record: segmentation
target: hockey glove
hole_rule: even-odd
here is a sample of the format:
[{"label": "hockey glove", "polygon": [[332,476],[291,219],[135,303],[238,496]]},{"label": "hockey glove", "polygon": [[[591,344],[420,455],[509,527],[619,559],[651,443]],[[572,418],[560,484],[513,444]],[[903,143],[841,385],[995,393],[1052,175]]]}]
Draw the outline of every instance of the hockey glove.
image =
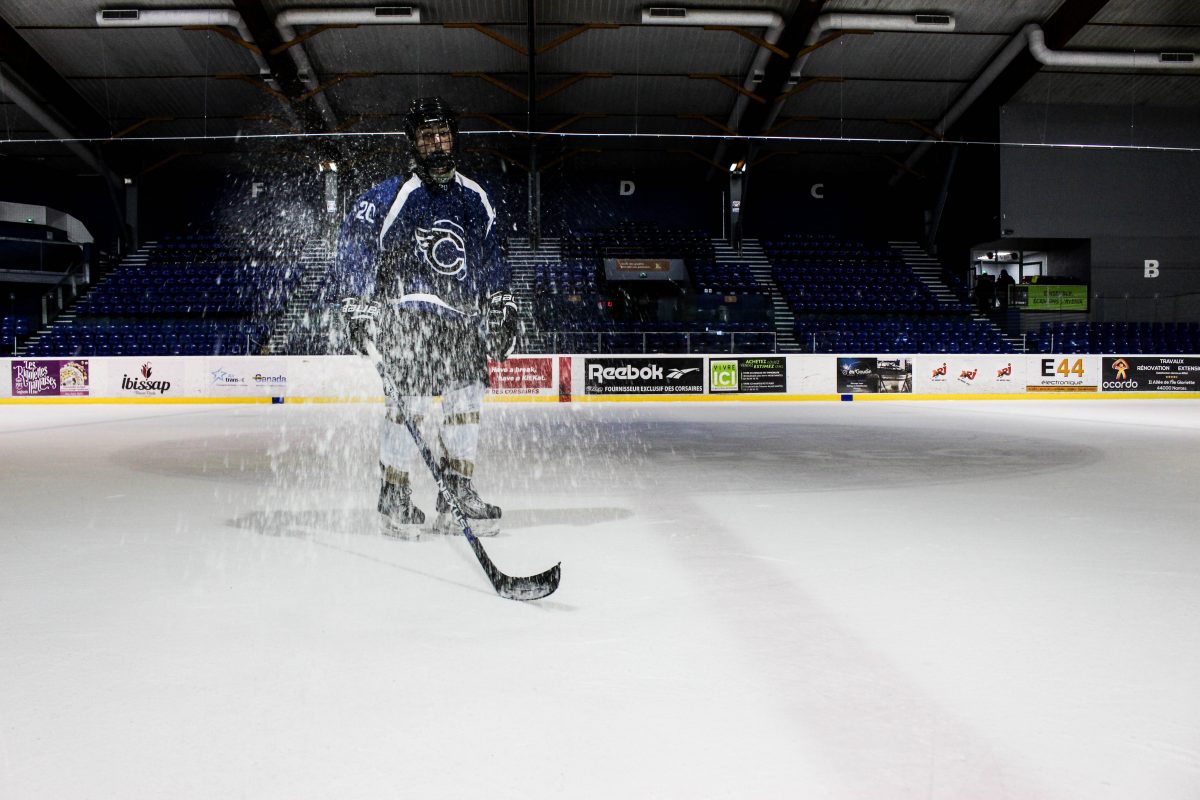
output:
[{"label": "hockey glove", "polygon": [[367,351],[366,346],[368,342],[374,342],[376,337],[381,306],[378,302],[370,299],[350,296],[342,299],[341,304],[341,310],[347,324],[349,341],[354,353],[363,354]]},{"label": "hockey glove", "polygon": [[515,349],[519,332],[518,309],[514,295],[508,290],[501,290],[489,295],[486,312],[488,335],[487,345],[489,358],[498,361],[505,361]]}]

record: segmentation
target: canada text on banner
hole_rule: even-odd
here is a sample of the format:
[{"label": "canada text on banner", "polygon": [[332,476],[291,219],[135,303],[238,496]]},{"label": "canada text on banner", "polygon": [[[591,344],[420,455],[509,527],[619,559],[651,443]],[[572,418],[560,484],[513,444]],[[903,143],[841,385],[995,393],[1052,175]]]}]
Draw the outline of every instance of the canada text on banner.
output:
[{"label": "canada text on banner", "polygon": [[288,392],[288,360],[282,357],[232,356],[228,357],[212,356],[205,359],[205,368],[202,380],[205,393],[211,396],[285,396]]}]

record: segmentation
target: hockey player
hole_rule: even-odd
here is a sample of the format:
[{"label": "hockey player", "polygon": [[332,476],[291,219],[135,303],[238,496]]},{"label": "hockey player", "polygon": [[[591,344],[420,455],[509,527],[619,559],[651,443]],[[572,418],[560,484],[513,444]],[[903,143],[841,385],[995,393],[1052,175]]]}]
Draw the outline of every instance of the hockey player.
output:
[{"label": "hockey player", "polygon": [[[495,207],[484,188],[458,171],[458,130],[456,113],[439,97],[415,99],[404,118],[412,156],[413,175],[388,180],[359,197],[342,227],[337,256],[338,294],[353,349],[364,353],[370,341],[383,357],[379,369],[386,372],[403,396],[403,407],[417,422],[434,413],[434,396],[442,397],[435,446],[447,484],[477,535],[495,535],[502,509],[481,499],[473,485],[481,407],[487,376],[487,359],[504,360],[514,349],[518,333],[517,306],[509,288],[509,272],[501,257]],[[378,508],[392,535],[411,537],[425,524],[425,513],[412,502],[411,471],[419,461],[419,453],[402,422],[400,406],[389,397],[380,442],[381,486]],[[457,530],[447,502],[439,493],[434,531],[450,532]]]}]

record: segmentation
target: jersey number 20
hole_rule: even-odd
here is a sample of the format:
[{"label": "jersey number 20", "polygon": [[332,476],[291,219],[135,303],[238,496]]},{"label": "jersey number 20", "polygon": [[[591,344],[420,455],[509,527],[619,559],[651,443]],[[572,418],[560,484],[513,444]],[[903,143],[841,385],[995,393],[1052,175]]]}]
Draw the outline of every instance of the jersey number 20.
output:
[{"label": "jersey number 20", "polygon": [[356,210],[354,215],[355,219],[369,223],[374,223],[376,208],[374,204],[367,201],[361,201],[356,206]]}]

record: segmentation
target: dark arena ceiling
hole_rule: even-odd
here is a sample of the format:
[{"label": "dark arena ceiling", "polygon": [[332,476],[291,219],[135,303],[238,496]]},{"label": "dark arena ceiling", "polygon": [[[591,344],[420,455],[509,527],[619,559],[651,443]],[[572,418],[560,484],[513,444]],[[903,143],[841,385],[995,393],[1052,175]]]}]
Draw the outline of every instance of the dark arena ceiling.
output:
[{"label": "dark arena ceiling", "polygon": [[[255,137],[275,137],[279,147],[343,148],[354,142],[398,148],[399,139],[376,134],[402,130],[402,111],[414,96],[441,94],[459,108],[473,148],[520,164],[529,145],[519,132],[541,132],[551,160],[601,161],[641,155],[658,163],[724,163],[731,148],[747,147],[743,137],[797,137],[756,141],[761,153],[793,155],[776,163],[803,168],[805,158],[838,158],[872,169],[913,171],[923,141],[996,137],[995,130],[970,125],[1010,103],[1056,106],[1200,109],[1200,3],[1193,0],[919,0],[784,0],[732,3],[709,0],[663,7],[623,0],[455,0],[375,7],[338,0],[251,0],[97,4],[75,0],[5,0],[0,7],[2,156],[78,174],[88,154],[115,174],[135,176],[188,163],[223,167]],[[874,141],[841,148],[837,139]]]}]

